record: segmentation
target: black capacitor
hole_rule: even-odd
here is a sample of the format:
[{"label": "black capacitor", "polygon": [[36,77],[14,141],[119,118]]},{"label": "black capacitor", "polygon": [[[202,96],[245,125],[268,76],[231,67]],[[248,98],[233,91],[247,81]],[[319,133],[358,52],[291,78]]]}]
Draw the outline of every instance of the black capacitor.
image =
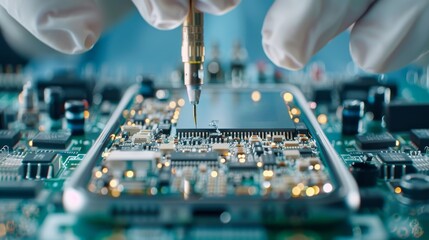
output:
[{"label": "black capacitor", "polygon": [[421,201],[422,200],[429,200],[429,176],[422,174],[408,174],[404,176],[403,176],[399,184],[402,190],[402,192],[403,196],[413,200]]},{"label": "black capacitor", "polygon": [[364,102],[359,100],[347,100],[343,102],[342,121],[342,133],[345,135],[353,135],[357,134],[362,131],[362,119],[364,115]]},{"label": "black capacitor", "polygon": [[79,135],[84,133],[85,118],[84,115],[85,108],[85,104],[83,100],[70,100],[65,103],[65,115],[67,122],[67,126],[70,130],[73,136],[74,135]]},{"label": "black capacitor", "polygon": [[360,187],[368,187],[375,186],[380,173],[379,167],[375,165],[368,162],[355,162],[351,164],[350,170],[356,181]]},{"label": "black capacitor", "polygon": [[56,120],[61,119],[64,115],[64,95],[63,90],[59,87],[53,87],[49,88],[44,89],[44,99],[47,107],[47,111],[50,118],[54,120]]},{"label": "black capacitor", "polygon": [[391,96],[391,92],[390,89],[382,86],[376,86],[370,88],[368,96],[368,103],[370,110],[373,114],[373,119],[376,120],[381,120],[385,112],[385,106],[390,103]]},{"label": "black capacitor", "polygon": [[7,125],[6,118],[5,110],[4,109],[0,109],[0,129],[7,129]]},{"label": "black capacitor", "polygon": [[152,78],[140,75],[138,75],[136,79],[136,80],[140,87],[139,90],[139,94],[147,98],[151,98],[155,96],[155,90],[154,82]]}]

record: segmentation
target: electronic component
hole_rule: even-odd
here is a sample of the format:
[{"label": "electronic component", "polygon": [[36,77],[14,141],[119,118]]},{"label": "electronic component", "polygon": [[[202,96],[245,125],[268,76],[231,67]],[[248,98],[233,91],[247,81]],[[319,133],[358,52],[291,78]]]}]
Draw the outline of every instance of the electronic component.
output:
[{"label": "electronic component", "polygon": [[350,170],[356,181],[360,187],[372,187],[376,185],[377,181],[378,178],[380,174],[380,170],[379,167],[374,164],[367,162],[353,162],[350,168]]},{"label": "electronic component", "polygon": [[0,182],[3,181],[18,181],[22,179],[23,177],[22,159],[20,156],[14,155],[9,155],[1,154],[0,157]]},{"label": "electronic component", "polygon": [[62,89],[63,93],[63,97],[64,101],[84,99],[88,101],[89,104],[91,104],[93,99],[93,89],[94,91],[96,81],[92,77],[94,76],[89,76],[85,78],[81,78],[74,74],[70,71],[61,71],[48,79],[41,78],[36,80],[37,92],[38,97],[40,101],[43,101],[44,94],[44,90],[47,88],[58,87]]},{"label": "electronic component", "polygon": [[84,117],[85,105],[83,100],[79,101],[80,100],[70,100],[65,103],[65,116],[67,120],[67,126],[70,130],[73,136],[74,135],[80,135],[84,133],[85,129],[85,119]]},{"label": "electronic component", "polygon": [[29,179],[36,178],[34,179],[46,178],[50,178],[55,177],[58,172],[60,168],[60,163],[56,153],[50,152],[38,152],[36,153],[28,153],[22,161],[23,167],[23,172],[24,178]]},{"label": "electronic component", "polygon": [[9,199],[14,199],[12,198],[20,199],[24,199],[35,198],[42,189],[43,187],[43,182],[37,181],[6,181],[4,182],[0,181],[0,199],[8,198]]},{"label": "electronic component", "polygon": [[0,130],[2,129],[6,129],[8,128],[6,118],[5,110],[1,108],[0,109]]},{"label": "electronic component", "polygon": [[404,176],[403,176],[401,180],[399,185],[401,189],[402,196],[403,196],[412,200],[419,201],[429,200],[429,176],[421,174],[408,174]]},{"label": "electronic component", "polygon": [[342,133],[346,135],[353,135],[357,134],[362,131],[362,120],[364,113],[364,102],[357,100],[347,100],[343,102],[342,121]]},{"label": "electronic component", "polygon": [[22,95],[22,100],[21,105],[19,111],[19,118],[26,126],[30,127],[34,127],[39,121],[39,115],[37,107],[36,96],[31,82],[27,82],[24,86],[23,88]]},{"label": "electronic component", "polygon": [[108,155],[105,161],[105,164],[108,169],[113,172],[113,175],[117,178],[121,178],[127,170],[131,170],[136,177],[142,177],[146,176],[148,172],[152,172],[156,167],[156,165],[160,158],[161,157],[159,152],[147,151],[111,151]]},{"label": "electronic component", "polygon": [[171,162],[174,164],[178,164],[182,163],[185,164],[193,162],[214,162],[218,161],[218,153],[214,152],[198,153],[176,152],[173,152],[171,155]]},{"label": "electronic component", "polygon": [[44,93],[44,98],[46,105],[48,114],[51,119],[56,120],[61,119],[64,115],[64,98],[62,89],[59,87],[48,87],[50,88],[45,88]]},{"label": "electronic component", "polygon": [[300,151],[298,150],[284,150],[283,152],[283,156],[284,155],[286,159],[291,159],[295,160],[299,158],[301,155],[300,156]]},{"label": "electronic component", "polygon": [[175,146],[175,144],[171,142],[172,143],[164,143],[160,144],[159,148],[160,152],[164,154],[168,154],[174,151],[175,151],[176,144]]},{"label": "electronic component", "polygon": [[127,132],[129,136],[132,136],[140,131],[142,126],[140,125],[123,125],[121,128],[123,132]]},{"label": "electronic component", "polygon": [[391,152],[382,152],[377,154],[378,157],[381,163],[380,171],[381,171],[380,177],[385,178],[399,178],[406,174],[411,173],[415,173],[416,171],[415,167],[413,166],[413,162],[411,158],[407,154],[403,153]]},{"label": "electronic component", "polygon": [[429,129],[412,129],[410,132],[410,138],[413,143],[417,146],[420,151],[425,151],[428,146],[429,148]]},{"label": "electronic component", "polygon": [[12,130],[0,130],[0,148],[4,147],[2,146],[7,146],[11,148],[17,144],[21,137],[21,135],[20,131]]},{"label": "electronic component", "polygon": [[364,150],[385,149],[396,146],[396,140],[391,134],[386,132],[386,133],[377,134],[373,133],[365,134],[356,136],[356,142],[360,149]]},{"label": "electronic component", "polygon": [[34,147],[35,147],[47,149],[66,149],[71,140],[71,136],[69,133],[53,132],[40,132],[33,138],[32,143]]},{"label": "electronic component", "polygon": [[381,120],[384,115],[385,110],[385,106],[390,103],[391,94],[390,89],[382,86],[378,86],[370,88],[368,96],[368,106],[369,110],[373,113],[373,119],[376,120]]},{"label": "electronic component", "polygon": [[227,143],[215,143],[213,144],[212,145],[212,151],[217,152],[218,154],[226,156],[229,152],[230,151],[229,146],[229,144]]},{"label": "electronic component", "polygon": [[[286,107],[284,100],[280,94],[274,90],[261,92],[261,98],[256,104],[251,97],[253,91],[248,89],[239,89],[232,91],[223,91],[215,90],[208,94],[201,95],[201,102],[206,102],[210,103],[210,108],[199,108],[199,128],[195,129],[192,118],[192,106],[186,105],[181,108],[180,115],[177,124],[177,133],[179,137],[192,136],[205,136],[211,133],[216,133],[216,129],[210,124],[214,119],[218,120],[217,128],[223,136],[233,136],[234,132],[238,136],[245,135],[249,138],[253,135],[265,136],[266,133],[278,133],[271,135],[283,135],[286,140],[291,140],[296,131],[295,123],[292,120]],[[239,109],[245,106],[253,106],[240,112],[233,109]],[[221,119],[214,113],[222,113]],[[269,109],[279,109],[274,113]],[[222,101],[217,101],[214,99],[222,99]]]},{"label": "electronic component", "polygon": [[387,129],[392,132],[406,131],[410,131],[412,129],[420,129],[429,128],[429,122],[424,116],[429,116],[429,103],[412,103],[396,102],[392,102],[386,106],[386,112],[384,120],[386,124]]},{"label": "electronic component", "polygon": [[171,131],[171,126],[172,128],[171,124],[167,123],[162,123],[164,124],[160,124],[159,123],[158,128],[161,132],[163,134],[170,135]]},{"label": "electronic component", "polygon": [[392,79],[383,79],[383,82],[378,76],[374,75],[370,76],[359,76],[353,81],[344,83],[339,90],[340,98],[342,102],[348,99],[355,99],[363,101],[367,103],[369,91],[373,86],[382,86],[391,90],[391,98],[393,99],[397,96],[398,92],[398,86],[396,82],[392,81]]}]

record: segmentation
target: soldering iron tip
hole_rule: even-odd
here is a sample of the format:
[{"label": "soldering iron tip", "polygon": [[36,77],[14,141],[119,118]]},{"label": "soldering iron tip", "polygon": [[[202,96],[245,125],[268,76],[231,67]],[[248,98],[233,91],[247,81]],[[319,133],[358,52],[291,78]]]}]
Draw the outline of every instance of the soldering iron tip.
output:
[{"label": "soldering iron tip", "polygon": [[193,115],[195,128],[197,128],[197,105],[195,104],[193,104]]}]

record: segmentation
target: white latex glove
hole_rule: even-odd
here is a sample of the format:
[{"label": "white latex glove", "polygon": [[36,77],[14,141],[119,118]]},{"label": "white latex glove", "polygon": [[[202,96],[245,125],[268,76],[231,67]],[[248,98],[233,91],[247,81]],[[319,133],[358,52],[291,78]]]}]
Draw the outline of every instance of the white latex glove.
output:
[{"label": "white latex glove", "polygon": [[[69,54],[76,54],[84,52],[92,48],[100,36],[106,17],[100,9],[104,0],[0,0],[0,5],[19,23],[37,38],[52,48],[58,51]],[[162,29],[171,29],[180,25],[183,21],[189,9],[189,0],[132,0],[145,20],[155,27]],[[226,12],[239,3],[239,0],[196,0],[196,7],[202,11],[214,14],[221,14]]]},{"label": "white latex glove", "polygon": [[370,72],[384,72],[398,69],[415,60],[420,58],[429,53],[429,0],[415,0],[411,1],[399,0],[276,0],[267,15],[262,30],[264,50],[268,56],[276,65],[291,69],[301,69],[310,58],[314,54],[333,38],[353,24],[350,37],[350,50],[353,60],[363,69]]}]

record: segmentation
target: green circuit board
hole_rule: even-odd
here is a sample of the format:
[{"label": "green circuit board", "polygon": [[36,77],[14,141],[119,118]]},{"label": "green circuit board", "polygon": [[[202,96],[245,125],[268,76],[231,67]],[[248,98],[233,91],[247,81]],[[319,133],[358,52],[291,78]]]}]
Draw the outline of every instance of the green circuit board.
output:
[{"label": "green circuit board", "polygon": [[[79,239],[98,239],[135,238],[139,236],[147,236],[151,239],[301,239],[351,239],[360,237],[366,239],[405,238],[426,239],[429,222],[425,212],[425,201],[411,204],[404,199],[400,181],[404,175],[415,173],[427,175],[429,168],[429,156],[412,141],[409,131],[390,132],[382,121],[374,121],[368,114],[363,117],[364,135],[374,134],[386,137],[387,147],[362,149],[367,139],[358,140],[356,136],[346,136],[341,133],[342,126],[341,115],[332,103],[317,103],[316,107],[311,107],[318,122],[343,163],[353,173],[356,163],[367,163],[375,166],[379,169],[375,185],[358,187],[362,198],[361,207],[336,228],[298,226],[272,227],[262,225],[252,226],[226,226],[219,227],[206,225],[155,226],[112,224],[92,222],[65,211],[63,196],[64,187],[82,162],[105,128],[118,103],[114,102],[95,101],[85,111],[85,134],[73,136],[67,129],[67,121],[63,119],[54,122],[48,117],[47,110],[42,101],[38,101],[39,119],[36,126],[25,126],[19,119],[20,91],[2,89],[0,97],[0,106],[6,117],[10,118],[7,131],[19,132],[18,140],[13,142],[13,146],[0,148],[0,238],[13,239],[57,239],[67,236]],[[220,196],[241,195],[276,196],[280,193],[294,195],[299,181],[294,183],[284,191],[282,183],[270,182],[272,176],[284,171],[293,171],[287,175],[294,176],[301,166],[290,160],[302,149],[311,149],[308,159],[309,166],[320,168],[324,180],[320,183],[303,186],[295,197],[308,198],[323,192],[323,186],[330,182],[329,170],[324,168],[324,160],[318,159],[318,151],[310,134],[288,136],[282,131],[266,134],[251,133],[247,136],[219,141],[212,141],[210,137],[200,137],[196,140],[186,135],[180,135],[180,129],[189,129],[187,125],[177,127],[173,114],[184,104],[183,96],[166,94],[149,100],[144,97],[144,103],[137,108],[128,105],[128,110],[136,110],[134,114],[127,112],[122,116],[121,123],[98,159],[86,186],[88,191],[98,195],[117,197],[118,187],[122,182],[126,189],[120,191],[122,195],[147,195],[172,194],[185,198],[194,195]],[[144,187],[135,184],[138,169],[132,169],[130,163],[115,165],[119,158],[114,155],[116,150],[129,155],[132,148],[145,149],[152,153],[161,152],[158,161],[152,162],[154,171],[142,177],[146,182]],[[164,188],[151,178],[158,178],[165,169],[172,172],[172,167],[186,152],[198,152],[203,158],[213,158],[216,165],[187,163],[175,167],[174,172],[178,172]],[[414,102],[425,102],[429,93],[424,87],[398,80],[398,99]],[[240,178],[235,186],[229,188],[221,182],[227,179],[230,169],[235,167],[234,162],[254,162],[255,172],[237,174],[232,177]],[[249,160],[254,154],[254,141],[270,149],[263,154],[273,154],[273,148],[282,152],[275,161],[275,167],[269,167],[264,160]],[[173,132],[155,137],[153,132],[144,132],[153,124],[158,124],[161,119],[175,126]],[[136,116],[151,106],[159,106],[156,113],[142,119],[149,124],[137,124]],[[190,192],[184,191],[185,174],[196,180],[192,184],[197,186]],[[48,133],[48,145],[35,146],[35,141],[40,133]],[[290,120],[298,124],[300,112],[292,111],[289,106]],[[120,175],[108,175],[110,168],[120,168]],[[146,127],[138,127],[138,136],[130,133],[137,125]],[[33,164],[32,159],[40,157],[43,161]],[[283,164],[292,166],[288,169],[277,167]],[[401,162],[393,162],[392,158],[401,158]],[[250,94],[260,88],[249,88]],[[206,156],[210,152],[216,152],[216,156]],[[264,189],[264,184],[276,187]],[[167,93],[169,88],[159,88]],[[11,134],[3,132],[4,136]],[[133,98],[139,103],[140,99]]]}]

